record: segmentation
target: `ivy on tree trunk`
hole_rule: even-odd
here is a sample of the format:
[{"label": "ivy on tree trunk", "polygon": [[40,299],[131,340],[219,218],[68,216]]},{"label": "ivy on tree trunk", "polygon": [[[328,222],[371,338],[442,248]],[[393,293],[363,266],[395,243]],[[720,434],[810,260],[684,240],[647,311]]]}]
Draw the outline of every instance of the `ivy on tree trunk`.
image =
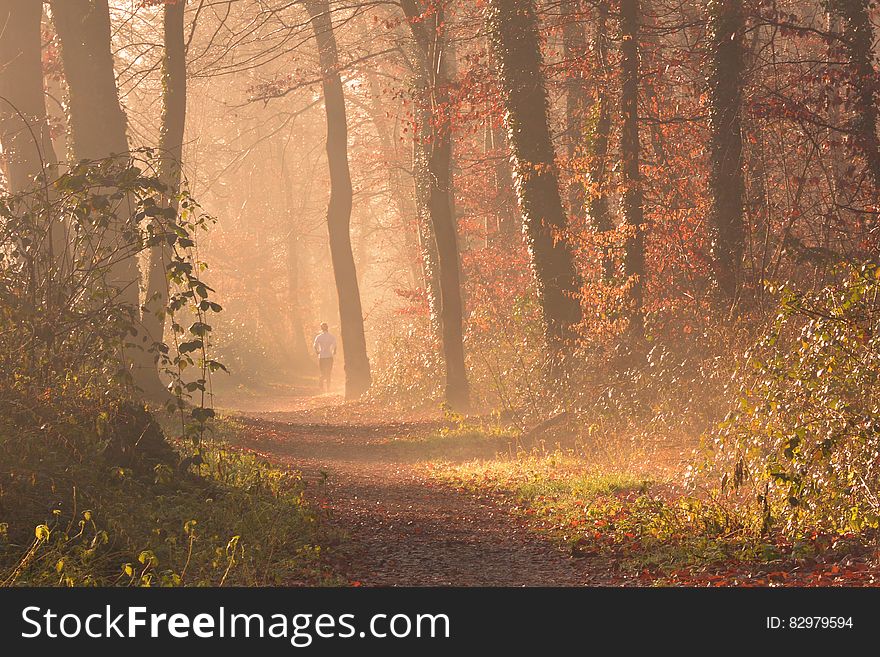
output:
[{"label": "ivy on tree trunk", "polygon": [[744,197],[742,123],[741,115],[742,109],[744,62],[743,42],[744,20],[741,0],[713,0],[709,5],[710,68],[708,82],[710,141],[710,166],[709,183],[710,195],[709,222],[711,259],[715,282],[721,295],[729,301],[735,299],[739,287],[744,245]]},{"label": "ivy on tree trunk", "polygon": [[[184,29],[185,2],[165,5],[163,19],[164,56],[162,64],[163,104],[159,151],[159,178],[166,187],[165,202],[168,208],[177,211],[183,153],[183,145],[186,117],[187,90],[186,53]],[[169,251],[166,240],[162,240],[150,248],[146,293],[142,316],[144,331],[150,340],[160,344],[163,340],[165,325],[165,313],[169,292],[167,270]],[[157,372],[155,368],[143,376],[149,388],[144,391],[151,397],[162,399],[165,391]]]},{"label": "ivy on tree trunk", "polygon": [[556,159],[550,131],[549,106],[542,66],[542,56],[534,3],[529,0],[491,0],[488,5],[488,22],[491,45],[495,56],[506,114],[506,122],[514,169],[513,176],[541,309],[548,352],[548,368],[552,378],[561,379],[566,359],[574,347],[577,326],[582,318],[579,297],[581,282],[575,267],[572,246],[567,234],[568,222],[561,197]]},{"label": "ivy on tree trunk", "polygon": [[417,118],[415,163],[417,199],[426,204],[433,236],[422,234],[423,249],[430,254],[432,246],[436,257],[436,277],[439,294],[439,313],[440,334],[446,371],[445,401],[455,410],[462,411],[468,409],[470,398],[463,341],[463,304],[458,237],[454,209],[454,194],[452,170],[453,138],[451,126],[443,118],[451,103],[449,91],[451,56],[443,39],[444,14],[442,5],[433,6],[425,17],[425,6],[414,0],[402,0],[401,5],[409,22],[421,61],[419,101],[424,107]]},{"label": "ivy on tree trunk", "polygon": [[640,49],[639,42],[641,13],[639,0],[621,0],[620,10],[621,52],[621,155],[622,209],[623,219],[629,230],[624,247],[624,273],[631,283],[630,296],[631,304],[630,321],[632,331],[636,336],[641,335],[644,326],[643,303],[645,274],[643,189],[640,168],[640,140],[638,103],[640,78]]}]

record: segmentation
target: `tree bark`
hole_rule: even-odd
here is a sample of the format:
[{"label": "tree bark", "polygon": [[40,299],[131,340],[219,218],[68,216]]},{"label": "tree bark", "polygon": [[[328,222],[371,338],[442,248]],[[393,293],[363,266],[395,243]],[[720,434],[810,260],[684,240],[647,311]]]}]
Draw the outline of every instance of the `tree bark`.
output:
[{"label": "tree bark", "polygon": [[[53,0],[51,4],[53,22],[60,40],[63,66],[69,94],[68,121],[70,157],[74,160],[104,160],[114,156],[123,157],[128,151],[125,116],[119,102],[111,46],[110,18],[107,0]],[[139,307],[139,275],[135,256],[117,258],[107,276],[107,284],[118,289],[118,301],[134,309]],[[125,234],[131,232],[130,217],[119,217],[118,224],[110,229],[109,244],[124,246]]]},{"label": "tree bark", "polygon": [[[162,65],[163,103],[159,150],[159,177],[166,188],[164,201],[167,207],[178,211],[187,102],[186,52],[184,26],[185,1],[164,6],[163,24],[164,55]],[[167,267],[170,254],[167,244],[164,240],[150,248],[146,292],[141,321],[146,338],[154,344],[163,342],[169,293]],[[149,397],[161,399],[168,395],[154,366],[150,371],[144,373],[141,386]]]},{"label": "tree bark", "polygon": [[[116,159],[122,167],[128,162],[127,120],[120,104],[111,49],[111,27],[108,0],[51,0],[52,19],[60,41],[63,67],[69,93],[68,120],[70,158],[74,160],[106,161]],[[134,318],[140,321],[140,277],[137,259],[130,249],[137,227],[134,223],[134,209],[128,199],[121,203],[115,222],[101,235],[102,245],[117,251],[105,276],[105,282],[109,289],[115,290],[115,300],[119,305],[129,308]],[[123,349],[123,361],[128,360],[135,385],[144,390],[152,385],[153,357],[145,350],[150,346],[146,335],[139,331],[134,339],[141,344],[135,350]]]},{"label": "tree bark", "polygon": [[[607,31],[608,3],[602,0],[597,7],[597,16],[592,48],[594,55],[598,60],[599,68],[602,74],[595,97],[595,129],[590,147],[590,164],[588,168],[588,179],[591,190],[588,201],[587,211],[593,230],[600,234],[607,235],[614,227],[610,211],[608,197],[608,154],[611,126],[611,110],[608,95],[608,36]],[[602,248],[601,265],[602,279],[607,283],[613,279],[615,266],[611,247],[606,245]]]},{"label": "tree bark", "polygon": [[0,0],[0,97],[0,140],[3,146],[9,191],[16,194],[30,190],[39,176],[44,175],[50,180],[56,159],[49,134],[43,84],[43,75],[41,59],[41,35],[42,3],[38,0]]},{"label": "tree bark", "polygon": [[729,302],[735,300],[740,284],[744,242],[744,195],[742,125],[742,109],[744,56],[743,45],[744,18],[741,0],[712,0],[709,5],[710,18],[709,31],[711,61],[708,81],[710,141],[710,173],[709,177],[710,205],[709,212],[710,250],[714,280],[723,298]]},{"label": "tree bark", "polygon": [[877,74],[874,67],[874,30],[869,15],[869,10],[873,4],[870,0],[828,0],[827,6],[829,12],[839,17],[841,25],[838,37],[849,64],[849,73],[854,92],[851,104],[854,115],[850,128],[855,148],[866,160],[867,168],[873,182],[875,196],[880,188],[880,142],[877,131],[878,110],[877,105],[878,89]]},{"label": "tree bark", "polygon": [[643,193],[640,169],[640,140],[638,102],[640,75],[640,50],[639,46],[640,24],[640,0],[621,0],[620,12],[621,48],[621,122],[621,179],[623,187],[622,202],[623,219],[629,230],[625,245],[624,260],[624,272],[631,284],[630,294],[631,304],[630,326],[635,335],[641,335],[644,327],[643,306],[643,291],[645,274]]},{"label": "tree bark", "polygon": [[69,89],[69,126],[73,158],[95,160],[104,159],[112,155],[123,155],[127,153],[126,118],[120,105],[116,83],[110,39],[110,18],[107,0],[53,0],[51,4],[53,21],[60,39],[64,70]]},{"label": "tree bark", "polygon": [[[493,116],[487,116],[485,130],[485,147],[487,153],[491,153],[494,158],[493,185],[494,190],[495,214],[498,234],[498,238],[504,243],[508,243],[518,235],[520,227],[516,196],[514,188],[513,174],[510,162],[510,151],[506,131],[506,126],[502,123],[497,125]],[[487,51],[491,53],[491,44],[487,39],[486,46]],[[487,234],[487,247],[489,244],[489,239]]]},{"label": "tree bark", "polygon": [[417,216],[417,233],[431,326],[438,338],[442,341],[442,312],[440,271],[436,241],[433,228],[430,202],[432,178],[429,165],[431,136],[431,123],[430,112],[421,109],[414,127],[413,156],[413,171],[415,187],[414,191]]},{"label": "tree bark", "polygon": [[[573,71],[565,81],[566,96],[565,119],[565,145],[569,166],[585,154],[585,141],[586,129],[591,100],[586,78],[580,68],[587,55],[587,42],[584,17],[580,0],[562,0],[561,7],[563,26],[562,32],[563,42],[563,58],[569,71]],[[573,176],[567,191],[568,208],[570,220],[574,223],[585,221],[588,214],[587,197],[584,181],[577,176]]]},{"label": "tree bark", "polygon": [[370,363],[367,356],[363,317],[357,276],[351,244],[350,225],[353,197],[347,150],[347,122],[343,87],[339,71],[337,47],[328,0],[309,0],[306,4],[317,43],[323,79],[323,89],[327,123],[327,153],[331,184],[328,212],[328,226],[331,255],[338,296],[342,343],[344,354],[346,379],[345,396],[350,399],[360,397],[371,385]]},{"label": "tree bark", "polygon": [[[418,114],[416,155],[417,195],[426,200],[436,252],[440,329],[446,373],[445,400],[453,410],[464,411],[469,407],[470,394],[465,363],[463,340],[463,311],[459,248],[453,202],[452,152],[452,133],[442,114],[450,105],[449,84],[450,55],[445,51],[443,38],[444,16],[442,5],[434,6],[431,14],[423,19],[424,8],[414,0],[402,0],[401,5],[408,20],[422,60],[421,101],[426,109]],[[430,238],[424,234],[423,241],[430,247]]]},{"label": "tree bark", "polygon": [[489,118],[486,128],[486,150],[492,154],[495,159],[493,170],[494,178],[493,182],[498,232],[500,238],[507,242],[511,236],[516,235],[519,222],[513,185],[513,179],[509,159],[509,150],[506,133],[503,127],[496,127]]},{"label": "tree bark", "polygon": [[[38,0],[0,0],[0,141],[3,147],[8,191],[15,195],[33,191],[44,201],[51,199],[50,184],[58,175],[57,160],[49,130],[45,97],[41,53],[42,3]],[[60,264],[66,249],[66,239],[61,225],[53,221],[42,249],[51,263]]]},{"label": "tree bark", "polygon": [[520,211],[543,316],[548,355],[548,371],[553,379],[562,379],[565,362],[575,344],[577,326],[582,318],[580,303],[580,278],[575,267],[572,247],[566,232],[568,224],[559,189],[558,170],[550,130],[548,98],[542,68],[542,59],[535,8],[533,0],[491,0],[488,4],[488,21],[491,43],[498,67],[514,169],[513,173]]}]

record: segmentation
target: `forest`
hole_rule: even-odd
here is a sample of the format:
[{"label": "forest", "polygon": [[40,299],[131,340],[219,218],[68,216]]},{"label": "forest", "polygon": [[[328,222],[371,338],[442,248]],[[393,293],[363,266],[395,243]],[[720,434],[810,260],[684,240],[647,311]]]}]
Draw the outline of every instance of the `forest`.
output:
[{"label": "forest", "polygon": [[60,586],[869,586],[880,582],[880,74],[877,44],[880,6],[867,0],[0,0],[0,587]]}]

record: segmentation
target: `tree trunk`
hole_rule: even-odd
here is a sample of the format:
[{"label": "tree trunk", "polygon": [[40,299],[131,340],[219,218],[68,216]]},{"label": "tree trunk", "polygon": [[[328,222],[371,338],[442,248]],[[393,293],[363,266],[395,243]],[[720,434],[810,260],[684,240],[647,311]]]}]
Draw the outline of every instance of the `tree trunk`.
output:
[{"label": "tree trunk", "polygon": [[[51,4],[53,22],[59,38],[64,72],[68,87],[68,119],[70,160],[102,160],[127,154],[126,118],[120,106],[111,49],[111,30],[108,0],[53,0]],[[139,277],[136,259],[132,256],[117,259],[107,275],[107,283],[119,291],[118,301],[135,309],[139,306]],[[109,244],[123,246],[125,232],[129,232],[129,217],[119,217],[117,224],[109,230]]]},{"label": "tree trunk", "polygon": [[[493,185],[496,220],[499,240],[504,244],[509,244],[520,232],[520,222],[510,160],[510,151],[505,127],[503,123],[497,124],[491,115],[486,117],[485,135],[486,151],[494,157]],[[486,46],[487,51],[491,52],[491,43],[487,41]],[[487,247],[490,241],[487,235]]]},{"label": "tree trunk", "polygon": [[873,4],[870,0],[828,0],[828,11],[839,17],[841,25],[838,36],[849,65],[849,76],[854,89],[851,105],[854,115],[850,128],[855,148],[866,160],[868,171],[873,182],[875,196],[880,188],[880,143],[877,132],[878,111],[877,106],[878,87],[877,76],[874,66],[874,29],[869,17],[869,11]]},{"label": "tree trunk", "polygon": [[[179,2],[164,6],[163,26],[164,42],[164,56],[162,66],[163,92],[163,105],[159,152],[159,176],[166,188],[164,200],[168,207],[178,211],[187,100],[186,53],[184,26],[185,2]],[[167,269],[170,254],[166,243],[162,241],[150,248],[147,284],[142,316],[142,326],[148,340],[154,344],[163,342],[166,320],[165,313],[169,296]],[[154,366],[149,372],[144,373],[142,388],[149,397],[161,399],[168,394],[159,378],[158,372]]]},{"label": "tree trunk", "polygon": [[[565,146],[570,168],[577,158],[585,156],[585,137],[590,103],[590,96],[584,73],[580,68],[587,55],[587,44],[584,16],[581,6],[580,0],[563,0],[561,6],[563,25],[563,58],[568,69],[573,72],[565,81],[566,97],[565,120]],[[578,224],[585,221],[588,213],[586,190],[583,179],[573,175],[567,191],[569,216],[572,223]]]},{"label": "tree trunk", "polygon": [[42,3],[38,0],[0,0],[0,112],[0,142],[3,146],[7,180],[11,194],[18,194],[32,189],[37,178],[45,175],[44,185],[54,177],[56,158],[49,133],[43,83],[43,73],[41,59],[41,39]]},{"label": "tree trunk", "polygon": [[575,344],[576,328],[582,318],[579,299],[581,282],[575,267],[571,243],[566,233],[567,221],[560,194],[557,164],[550,130],[548,97],[542,70],[542,58],[534,2],[530,0],[491,0],[488,4],[488,22],[491,42],[498,68],[514,170],[513,175],[544,321],[545,335],[549,355],[548,370],[553,379],[561,379],[566,359]]},{"label": "tree trunk", "polygon": [[73,158],[95,160],[104,159],[112,155],[123,155],[127,153],[126,119],[119,102],[110,39],[110,18],[107,0],[53,0],[51,4],[53,20],[60,39],[63,64],[69,90],[69,125]]},{"label": "tree trunk", "polygon": [[[110,14],[107,0],[51,0],[52,18],[60,41],[63,67],[69,93],[68,118],[70,158],[74,160],[106,160],[116,157],[123,167],[127,161],[129,148],[126,134],[127,122],[119,100],[112,55]],[[116,302],[130,309],[134,318],[140,318],[139,272],[136,256],[130,253],[131,237],[137,227],[132,225],[134,210],[129,201],[123,201],[116,221],[101,236],[103,246],[118,250],[105,276],[107,287],[116,290]],[[135,384],[149,387],[151,378],[141,382],[142,375],[154,369],[153,359],[143,348],[123,351],[123,360],[129,360]],[[149,347],[147,335],[138,335],[134,338],[145,347]]]},{"label": "tree trunk", "polygon": [[449,80],[450,56],[443,46],[444,14],[442,4],[434,7],[432,13],[424,18],[421,3],[410,0],[403,0],[401,4],[408,19],[423,62],[421,101],[426,109],[420,113],[416,130],[417,138],[421,143],[416,146],[417,163],[415,167],[421,194],[426,199],[436,253],[437,278],[440,295],[439,302],[440,331],[446,372],[445,400],[454,410],[463,411],[468,408],[470,396],[464,357],[463,336],[463,306],[458,242],[453,200],[452,167],[452,133],[442,114],[450,104],[448,84]]},{"label": "tree trunk", "polygon": [[[452,201],[452,137],[448,126],[434,127],[432,141],[428,148],[428,169],[430,173],[429,209],[436,247],[440,296],[441,334],[446,366],[446,400],[453,410],[464,411],[469,407],[469,386],[466,373],[463,343],[463,306],[458,239]],[[448,105],[449,99],[444,89],[436,95],[438,105],[444,107]]]},{"label": "tree trunk", "polygon": [[509,151],[505,130],[501,127],[495,126],[489,117],[486,128],[486,148],[494,158],[493,177],[497,223],[497,228],[500,238],[507,242],[511,236],[516,235],[519,223],[511,169],[509,159]]},{"label": "tree trunk", "polygon": [[441,295],[437,246],[432,226],[432,219],[430,211],[430,198],[431,176],[429,168],[430,118],[430,112],[421,111],[414,127],[413,158],[414,193],[416,206],[417,234],[422,266],[422,278],[425,286],[430,322],[436,336],[442,339],[441,304]]},{"label": "tree trunk", "polygon": [[[50,183],[58,177],[57,157],[50,135],[44,88],[44,80],[41,55],[42,3],[38,0],[0,0],[0,102],[0,143],[3,147],[8,191],[15,195],[32,191],[36,195],[27,201],[37,206],[50,202],[54,196]],[[66,270],[69,264],[67,259],[68,241],[62,223],[53,220],[40,247],[47,257],[46,266]]]},{"label": "tree trunk", "polygon": [[316,39],[323,79],[324,100],[327,118],[327,153],[331,184],[328,212],[328,226],[331,255],[338,296],[342,343],[344,354],[346,381],[345,396],[350,399],[360,397],[371,385],[370,363],[367,356],[363,317],[357,275],[351,246],[350,225],[353,197],[347,150],[347,122],[343,87],[339,71],[337,49],[328,0],[309,0],[306,4]]},{"label": "tree trunk", "polygon": [[744,242],[744,181],[743,176],[741,118],[744,60],[743,43],[744,20],[741,0],[714,0],[709,4],[711,62],[708,82],[709,90],[710,162],[709,188],[710,194],[709,222],[711,258],[714,278],[722,297],[729,302],[735,300],[740,284]]},{"label": "tree trunk", "polygon": [[[607,184],[608,172],[607,164],[611,125],[611,114],[608,93],[608,42],[607,27],[608,7],[607,2],[601,1],[597,7],[597,17],[594,35],[593,50],[599,62],[599,68],[603,74],[598,86],[594,110],[596,122],[595,130],[590,148],[590,164],[588,170],[588,179],[591,189],[587,210],[591,225],[596,232],[607,236],[614,228],[609,207]],[[611,248],[607,245],[602,248],[601,265],[602,279],[606,282],[610,282],[614,275],[614,260]]]},{"label": "tree trunk", "polygon": [[641,335],[644,327],[643,306],[643,290],[645,274],[643,192],[640,171],[640,144],[638,102],[640,74],[640,52],[639,45],[640,11],[639,0],[622,0],[620,21],[621,35],[621,116],[622,123],[621,138],[621,176],[623,188],[622,203],[623,219],[629,230],[625,245],[624,262],[624,272],[631,284],[630,297],[632,305],[630,318],[631,329],[636,336]]}]

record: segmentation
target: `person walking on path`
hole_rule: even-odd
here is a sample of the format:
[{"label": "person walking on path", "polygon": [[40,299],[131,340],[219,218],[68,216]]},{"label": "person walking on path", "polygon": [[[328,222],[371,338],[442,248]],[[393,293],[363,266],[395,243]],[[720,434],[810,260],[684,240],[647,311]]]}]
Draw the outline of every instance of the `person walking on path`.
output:
[{"label": "person walking on path", "polygon": [[328,324],[326,322],[321,324],[321,332],[315,337],[313,346],[318,358],[320,373],[320,383],[322,392],[329,392],[334,358],[337,348],[337,344],[336,337],[330,333]]}]

